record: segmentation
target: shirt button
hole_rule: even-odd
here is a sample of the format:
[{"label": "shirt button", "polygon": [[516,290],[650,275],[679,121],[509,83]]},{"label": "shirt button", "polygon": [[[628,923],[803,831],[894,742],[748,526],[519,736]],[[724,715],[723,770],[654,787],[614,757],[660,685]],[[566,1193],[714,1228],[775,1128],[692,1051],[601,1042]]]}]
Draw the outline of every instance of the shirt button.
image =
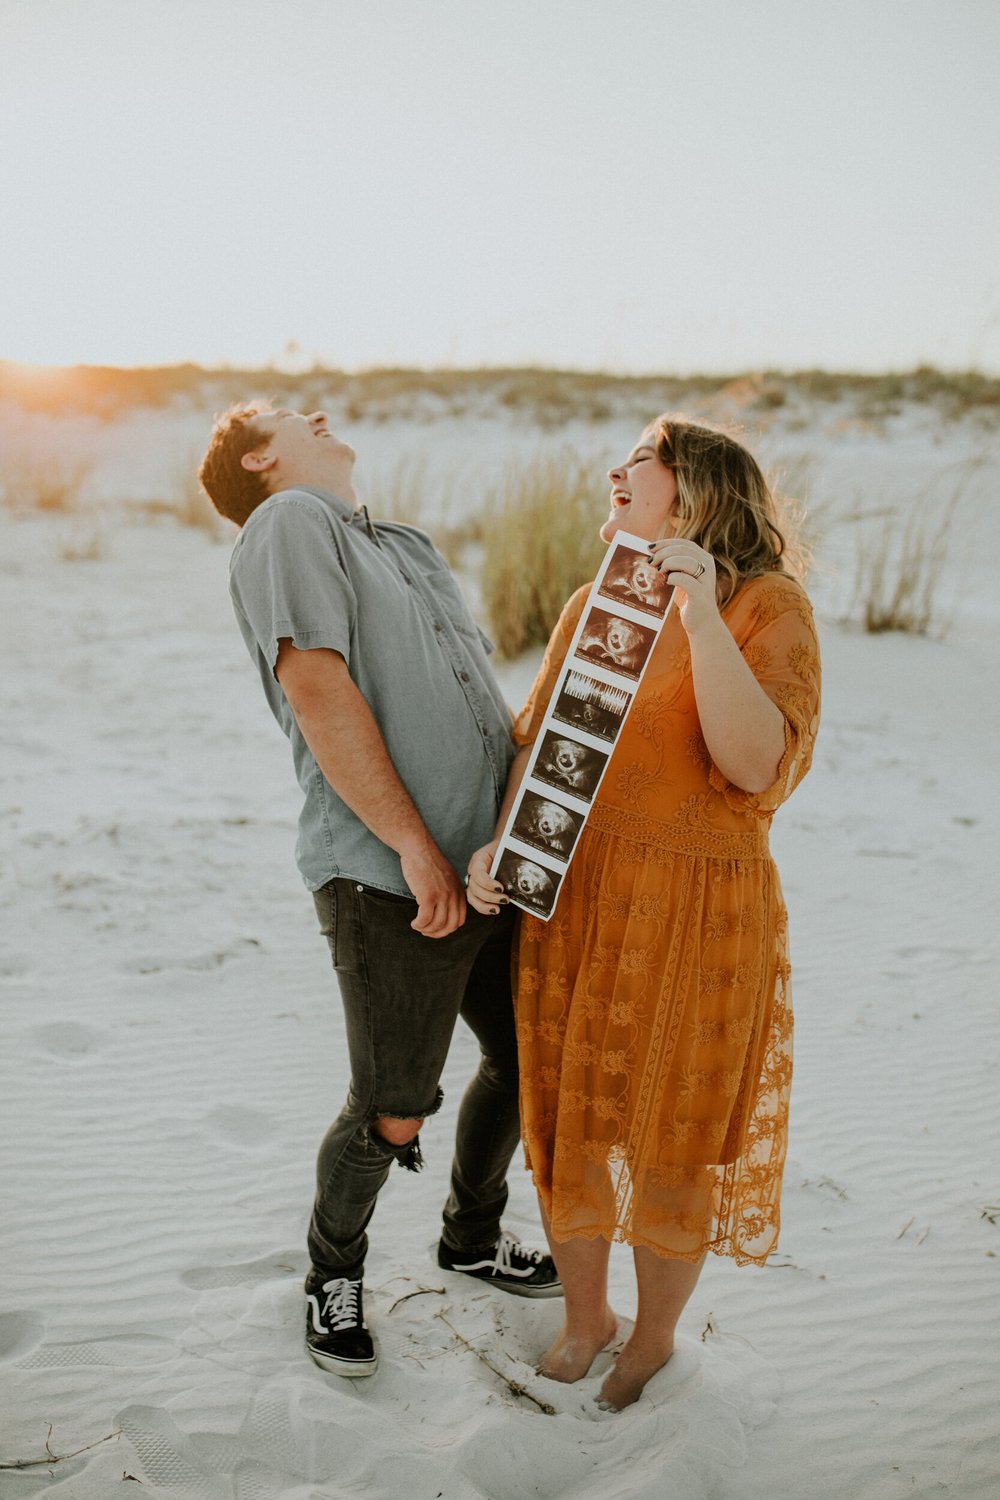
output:
[{"label": "shirt button", "polygon": [[440,633],[442,627],[439,622],[435,621],[433,624],[433,628],[436,633]]},{"label": "shirt button", "polygon": [[470,675],[466,672],[462,671],[459,675],[462,682],[467,683],[470,681]]}]

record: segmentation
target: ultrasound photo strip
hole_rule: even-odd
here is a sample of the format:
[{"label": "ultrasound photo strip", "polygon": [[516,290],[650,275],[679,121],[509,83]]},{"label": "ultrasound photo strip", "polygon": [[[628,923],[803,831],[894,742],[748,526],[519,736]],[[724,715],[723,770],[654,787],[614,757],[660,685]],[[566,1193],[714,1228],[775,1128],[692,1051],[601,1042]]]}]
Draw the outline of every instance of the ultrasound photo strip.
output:
[{"label": "ultrasound photo strip", "polygon": [[614,538],[589,594],[555,686],[490,870],[513,905],[546,921],[551,918],[565,876],[608,763],[673,600],[673,592],[658,573],[652,578],[644,540],[621,532]]}]

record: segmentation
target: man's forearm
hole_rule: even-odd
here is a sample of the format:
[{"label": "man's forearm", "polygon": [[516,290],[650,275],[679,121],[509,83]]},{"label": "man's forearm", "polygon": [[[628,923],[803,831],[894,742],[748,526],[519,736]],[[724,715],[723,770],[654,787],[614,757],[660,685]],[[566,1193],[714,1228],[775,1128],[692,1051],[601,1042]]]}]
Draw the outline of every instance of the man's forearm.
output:
[{"label": "man's forearm", "polygon": [[401,855],[416,853],[434,842],[394,766],[370,706],[350,676],[342,657],[329,650],[300,651],[282,640],[276,674],[301,731],[323,775],[341,799],[381,841]]}]

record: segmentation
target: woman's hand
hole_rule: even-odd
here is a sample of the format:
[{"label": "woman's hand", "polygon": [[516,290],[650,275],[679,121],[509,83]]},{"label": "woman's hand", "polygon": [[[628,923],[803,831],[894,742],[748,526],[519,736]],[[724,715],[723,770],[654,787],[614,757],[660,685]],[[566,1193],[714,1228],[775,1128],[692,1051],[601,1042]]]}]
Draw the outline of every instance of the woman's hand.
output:
[{"label": "woman's hand", "polygon": [[508,899],[503,892],[503,887],[488,873],[500,840],[495,839],[472,855],[469,862],[466,894],[469,904],[483,915],[498,915],[501,905],[507,904]]},{"label": "woman's hand", "polygon": [[689,635],[719,620],[719,613],[716,589],[716,567],[712,555],[691,541],[680,538],[668,538],[649,543],[650,559],[666,577],[668,582],[681,591],[677,601],[682,624]]}]

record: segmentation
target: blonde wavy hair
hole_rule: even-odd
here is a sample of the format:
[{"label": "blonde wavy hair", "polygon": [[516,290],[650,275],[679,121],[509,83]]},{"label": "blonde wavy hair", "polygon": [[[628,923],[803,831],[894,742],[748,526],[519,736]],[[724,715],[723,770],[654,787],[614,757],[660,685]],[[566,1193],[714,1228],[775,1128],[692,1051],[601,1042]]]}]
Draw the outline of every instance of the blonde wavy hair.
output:
[{"label": "blonde wavy hair", "polygon": [[654,420],[646,430],[659,460],[674,472],[678,493],[675,535],[692,541],[714,556],[722,600],[729,598],[746,580],[775,571],[802,577],[807,559],[797,537],[797,520],[790,506],[780,506],[757,462],[743,445],[727,433],[667,413]]}]

